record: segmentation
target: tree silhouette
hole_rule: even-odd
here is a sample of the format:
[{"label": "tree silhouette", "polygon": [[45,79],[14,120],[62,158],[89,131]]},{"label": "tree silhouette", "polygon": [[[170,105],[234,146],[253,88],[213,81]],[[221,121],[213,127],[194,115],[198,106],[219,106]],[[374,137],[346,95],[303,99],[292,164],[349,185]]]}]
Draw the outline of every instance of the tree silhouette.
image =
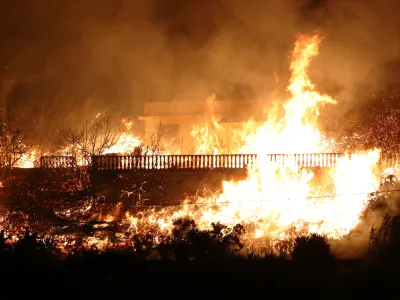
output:
[{"label": "tree silhouette", "polygon": [[212,223],[212,230],[199,230],[193,220],[186,218],[175,220],[170,242],[175,246],[175,260],[187,260],[192,259],[200,261],[218,259],[226,259],[233,256],[242,249],[241,237],[244,232],[243,226],[239,224],[230,229],[228,227],[219,223]]},{"label": "tree silhouette", "polygon": [[2,160],[1,163],[1,167],[7,166],[8,167],[12,167],[16,165],[31,149],[27,142],[27,135],[21,124],[15,120],[15,116],[11,112],[0,109],[0,152]]},{"label": "tree silhouette", "polygon": [[321,235],[313,233],[308,236],[303,236],[295,238],[294,246],[292,254],[292,260],[300,266],[307,269],[312,270],[316,270],[326,272],[333,272],[336,268],[336,260],[330,249],[330,245],[325,237]]},{"label": "tree silhouette", "polygon": [[68,148],[68,154],[82,159],[84,163],[88,164],[92,155],[101,155],[103,152],[116,144],[123,129],[122,129],[121,124],[114,125],[109,117],[97,117],[91,120],[87,120],[84,124],[79,127],[75,127],[67,123],[60,127],[54,134],[54,141],[63,149]]},{"label": "tree silhouette", "polygon": [[3,252],[8,250],[12,247],[7,243],[7,240],[11,239],[11,237],[6,237],[5,235],[5,231],[3,230],[1,230],[0,235],[0,252]]}]

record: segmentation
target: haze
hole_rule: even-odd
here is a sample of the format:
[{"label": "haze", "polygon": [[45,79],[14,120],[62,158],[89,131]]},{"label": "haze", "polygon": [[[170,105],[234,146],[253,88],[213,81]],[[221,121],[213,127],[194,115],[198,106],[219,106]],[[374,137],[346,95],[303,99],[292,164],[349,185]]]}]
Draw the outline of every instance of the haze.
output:
[{"label": "haze", "polygon": [[257,99],[265,106],[274,99],[283,99],[289,73],[289,56],[297,33],[320,30],[325,37],[320,49],[320,56],[311,64],[311,77],[320,91],[328,93],[338,101],[338,106],[325,108],[324,119],[333,120],[344,114],[347,110],[362,104],[363,99],[369,94],[377,92],[400,75],[386,68],[400,62],[399,47],[400,19],[396,16],[400,8],[400,2],[393,0],[337,0],[333,1],[267,0],[240,1],[236,0],[147,0],[58,1],[42,0],[3,0],[0,4],[0,69],[2,106],[14,112],[30,125],[32,137],[44,134],[61,120],[73,115],[83,119],[99,113],[114,114],[119,111],[141,113],[144,101],[203,100],[213,91],[222,98]]}]

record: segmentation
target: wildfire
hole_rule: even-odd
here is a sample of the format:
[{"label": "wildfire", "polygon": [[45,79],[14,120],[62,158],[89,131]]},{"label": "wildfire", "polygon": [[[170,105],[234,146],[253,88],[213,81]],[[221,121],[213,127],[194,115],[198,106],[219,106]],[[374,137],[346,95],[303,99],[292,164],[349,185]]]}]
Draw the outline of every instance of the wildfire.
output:
[{"label": "wildfire", "polygon": [[326,95],[321,95],[316,91],[307,74],[307,70],[312,58],[318,55],[318,46],[322,39],[319,35],[308,37],[303,35],[299,35],[292,56],[292,61],[290,67],[292,73],[288,90],[292,95],[291,99],[284,105],[285,113],[284,118],[279,119],[274,115],[268,115],[268,121],[258,128],[257,127],[256,133],[248,136],[245,144],[240,151],[242,153],[255,153],[259,154],[272,153],[313,153],[326,152],[331,150],[320,146],[325,144],[321,134],[316,125],[317,118],[319,114],[319,108],[325,104],[333,104],[337,103],[333,99]]},{"label": "wildfire", "polygon": [[195,154],[204,154],[220,152],[222,148],[220,138],[224,133],[224,127],[219,124],[214,115],[213,102],[217,96],[212,95],[206,99],[206,108],[204,121],[199,124],[195,125],[192,130],[191,135],[195,140],[195,144],[198,145],[195,150]]},{"label": "wildfire", "polygon": [[140,139],[136,136],[135,136],[130,133],[125,132],[120,134],[116,143],[104,151],[102,154],[116,153],[119,154],[132,154],[135,148],[140,146],[142,143]]},{"label": "wildfire", "polygon": [[[361,153],[348,154],[338,160],[337,165],[320,178],[316,177],[313,171],[299,168],[295,161],[283,165],[266,160],[266,154],[277,153],[318,153],[330,151],[325,145],[323,137],[316,124],[320,109],[323,105],[337,103],[330,96],[319,94],[307,75],[307,69],[311,61],[318,53],[318,47],[322,39],[318,34],[313,36],[299,35],[292,55],[291,70],[292,74],[288,88],[292,96],[284,106],[285,116],[279,119],[276,115],[268,115],[266,122],[257,128],[245,138],[238,152],[259,154],[259,161],[248,170],[249,174],[247,179],[239,182],[223,182],[223,193],[209,199],[198,199],[204,206],[195,206],[188,204],[179,210],[166,209],[152,214],[145,221],[128,214],[127,218],[130,222],[132,230],[137,230],[144,221],[165,230],[169,228],[175,218],[185,216],[192,217],[201,228],[208,228],[212,222],[219,222],[232,227],[239,223],[252,225],[248,237],[252,242],[261,237],[276,242],[289,239],[291,235],[315,232],[337,239],[349,233],[359,221],[360,212],[364,209],[368,193],[373,192],[378,183],[378,179],[374,174],[374,168],[380,156],[379,150]],[[203,145],[198,148],[200,152],[211,151],[218,146],[217,132],[208,132],[213,128],[220,132],[219,124],[212,119],[208,126],[195,130],[193,135],[204,137]]]},{"label": "wildfire", "polygon": [[33,147],[27,152],[22,154],[15,163],[14,166],[20,168],[33,168],[38,165],[37,164],[39,159],[40,153],[40,149],[39,151],[38,147]]},{"label": "wildfire", "polygon": [[[38,147],[30,147],[29,151],[20,155],[12,166],[19,168],[36,168],[39,164],[39,160],[41,155],[49,156],[53,155],[66,156],[75,156],[78,167],[88,165],[89,161],[85,154],[79,151],[79,146],[75,145],[67,145],[67,146],[56,151],[50,151],[44,152]],[[124,129],[118,132],[114,142],[99,153],[103,155],[108,154],[131,155],[137,147],[141,147],[142,143],[140,138],[131,132],[131,130],[133,123],[122,118],[122,124],[124,125]],[[96,139],[101,140],[102,136],[100,136],[93,139],[93,141],[85,141],[86,144],[92,143],[94,148],[96,148],[94,141]],[[100,116],[100,112],[95,118],[96,119]]]},{"label": "wildfire", "polygon": [[[206,198],[197,199],[195,205],[187,200],[178,208],[151,209],[147,214],[140,215],[127,212],[122,222],[132,235],[155,227],[160,234],[170,231],[174,220],[180,217],[191,217],[201,229],[210,228],[211,223],[219,222],[231,227],[240,223],[246,226],[246,240],[249,244],[267,240],[274,244],[290,239],[301,234],[316,232],[337,240],[350,232],[358,224],[360,215],[366,205],[367,195],[375,190],[379,183],[375,168],[380,156],[380,150],[347,154],[337,160],[334,166],[318,176],[310,169],[300,168],[296,161],[287,162],[283,165],[267,159],[267,154],[282,153],[322,153],[331,151],[317,127],[317,121],[320,109],[326,104],[336,104],[335,100],[327,95],[320,95],[307,75],[307,70],[313,58],[318,55],[318,47],[323,38],[317,34],[313,36],[299,35],[295,43],[290,67],[291,77],[287,90],[292,96],[283,106],[285,114],[280,118],[277,114],[269,113],[261,126],[251,120],[241,128],[227,130],[214,118],[212,106],[214,95],[207,100],[208,108],[205,123],[194,127],[191,134],[197,142],[196,153],[220,153],[229,152],[258,154],[258,161],[249,167],[247,179],[240,181],[224,181],[222,192]],[[141,144],[140,140],[127,131],[119,136],[118,142],[102,153],[132,153],[133,149]],[[102,249],[110,242],[106,239],[91,237],[88,241],[89,245],[98,244]],[[107,222],[115,221],[114,215],[121,215],[120,209],[103,219]],[[127,129],[131,128],[130,122],[126,122]]]},{"label": "wildfire", "polygon": [[130,119],[123,118],[121,121],[124,126],[124,131],[119,135],[117,140],[114,145],[105,150],[102,154],[109,154],[111,153],[122,154],[128,155],[133,153],[135,149],[136,148],[141,146],[142,145],[142,141],[136,136],[132,134],[131,130],[133,125],[133,123]]}]

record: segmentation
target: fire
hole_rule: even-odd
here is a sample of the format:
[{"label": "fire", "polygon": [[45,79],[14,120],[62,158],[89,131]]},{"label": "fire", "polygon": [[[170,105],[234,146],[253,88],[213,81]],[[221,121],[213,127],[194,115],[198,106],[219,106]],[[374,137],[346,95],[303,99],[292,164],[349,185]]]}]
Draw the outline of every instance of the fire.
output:
[{"label": "fire", "polygon": [[247,137],[255,132],[259,125],[258,123],[251,120],[244,123],[226,124],[221,124],[215,115],[214,108],[214,102],[217,96],[213,94],[206,99],[206,107],[204,117],[201,121],[193,126],[191,133],[194,140],[194,150],[188,154],[194,153],[197,154],[230,154],[235,153],[248,154],[252,152],[242,152],[241,149],[245,142]]},{"label": "fire", "polygon": [[[247,227],[246,243],[250,244],[265,240],[274,244],[292,239],[300,234],[315,232],[325,235],[333,239],[339,239],[348,234],[359,222],[360,214],[365,207],[368,194],[374,191],[380,182],[375,169],[380,156],[380,151],[376,149],[367,152],[347,153],[336,161],[335,165],[321,174],[316,174],[315,170],[301,167],[294,159],[283,164],[268,160],[267,154],[320,153],[332,152],[317,126],[320,109],[327,104],[336,104],[335,100],[328,96],[318,93],[315,86],[308,77],[307,70],[313,58],[318,55],[318,47],[323,38],[317,34],[313,36],[299,35],[295,43],[290,67],[291,76],[287,91],[291,94],[289,99],[283,106],[284,114],[281,118],[278,113],[269,113],[264,123],[259,125],[251,121],[239,128],[229,129],[219,124],[213,113],[212,105],[215,95],[207,99],[208,109],[203,124],[194,127],[191,134],[196,140],[196,153],[242,153],[259,154],[256,163],[248,167],[248,177],[241,181],[224,181],[222,192],[204,199],[199,197],[194,204],[187,201],[179,208],[174,207],[157,210],[153,209],[143,214],[126,213],[122,223],[126,225],[130,233],[134,234],[156,227],[160,233],[165,233],[171,229],[174,220],[180,217],[191,217],[201,229],[208,229],[212,223],[218,222],[231,227],[240,223]],[[125,121],[126,131],[121,134],[116,144],[105,150],[102,154],[113,153],[129,154],[142,142],[130,132],[131,124]],[[88,241],[89,245],[97,244],[101,248],[105,248],[110,240],[92,237]],[[113,213],[101,219],[106,222],[114,222],[121,213],[119,208]]]},{"label": "fire", "polygon": [[[68,145],[65,147],[54,151],[42,152],[39,147],[32,147],[32,149],[20,157],[13,166],[19,168],[33,168],[38,166],[40,157],[41,155],[50,156],[54,155],[57,156],[74,156],[76,159],[77,166],[86,166],[91,162],[86,155],[80,151],[78,145]],[[130,155],[134,152],[135,148],[142,146],[142,142],[140,138],[131,131],[133,124],[132,122],[125,119],[120,120],[124,126],[124,128],[116,133],[116,139],[111,145],[107,147],[99,154],[103,155],[107,154]],[[101,113],[98,113],[95,118],[99,117]],[[99,135],[98,140],[103,139]]]},{"label": "fire", "polygon": [[[248,122],[239,128],[226,128],[216,121],[212,107],[216,95],[213,95],[207,99],[207,108],[204,122],[194,126],[191,134],[195,139],[196,149],[197,154],[214,153],[252,153],[256,154],[277,153],[313,153],[328,152],[332,150],[328,148],[329,142],[325,140],[316,126],[320,108],[327,104],[336,104],[336,101],[329,96],[317,92],[314,85],[306,73],[312,59],[318,55],[318,47],[323,38],[317,34],[311,37],[299,35],[295,45],[290,66],[291,74],[290,83],[287,89],[292,95],[291,99],[284,105],[285,113],[284,118],[279,118],[275,108],[267,117],[267,121],[260,125],[253,121]],[[230,145],[226,144],[227,139]]]},{"label": "fire", "polygon": [[127,118],[123,118],[121,121],[124,126],[128,131],[131,130],[134,124],[132,120],[130,120]]},{"label": "fire", "polygon": [[220,138],[225,132],[224,126],[221,126],[215,118],[213,108],[213,102],[216,98],[215,93],[206,99],[206,109],[204,119],[204,121],[200,123],[195,125],[192,130],[191,135],[195,140],[196,147],[195,154],[204,154],[220,152],[223,147],[221,143]]},{"label": "fire", "polygon": [[141,146],[142,142],[141,141],[138,137],[133,135],[129,133],[124,132],[120,134],[116,143],[104,151],[102,154],[116,153],[119,154],[132,154],[135,148]]},{"label": "fire", "polygon": [[[208,228],[212,222],[220,222],[230,227],[240,223],[253,225],[248,237],[252,242],[261,237],[276,242],[289,239],[291,235],[315,232],[326,235],[330,238],[338,239],[349,233],[359,221],[360,214],[366,204],[367,195],[379,184],[374,169],[380,155],[379,149],[361,153],[347,154],[339,159],[334,167],[319,179],[311,169],[301,169],[295,161],[283,164],[267,161],[266,154],[279,153],[321,153],[330,151],[317,127],[317,120],[320,108],[327,104],[336,104],[335,100],[328,96],[319,94],[307,75],[307,69],[311,61],[318,53],[318,47],[322,39],[318,34],[313,36],[299,35],[292,55],[291,70],[292,74],[288,88],[292,98],[284,105],[285,114],[283,118],[279,118],[275,115],[268,115],[267,121],[256,129],[253,123],[246,128],[246,134],[254,128],[253,132],[246,137],[238,152],[259,154],[259,161],[248,170],[248,179],[237,182],[223,182],[223,193],[208,199],[199,199],[200,207],[188,204],[178,211],[166,209],[152,214],[145,221],[162,229],[168,229],[175,218],[185,216],[193,218],[202,229]],[[206,127],[194,130],[192,136],[205,138],[198,149],[199,153],[210,152],[219,146],[217,135],[222,130],[212,117]],[[132,229],[138,229],[143,220],[127,214]],[[212,127],[215,131],[210,133]]]},{"label": "fire", "polygon": [[121,121],[124,127],[124,129],[119,135],[117,140],[114,145],[105,150],[102,154],[109,154],[114,153],[124,155],[129,155],[134,152],[135,148],[142,146],[142,140],[131,132],[133,124],[134,122],[124,117]]},{"label": "fire", "polygon": [[288,90],[292,96],[290,100],[284,105],[285,113],[284,118],[279,119],[274,115],[268,115],[268,121],[258,128],[255,133],[246,138],[246,142],[240,151],[242,153],[255,153],[259,154],[272,153],[313,153],[326,152],[330,150],[320,146],[325,142],[320,132],[316,126],[317,118],[319,114],[319,108],[327,103],[332,104],[337,103],[327,95],[321,95],[316,91],[307,74],[307,69],[313,57],[318,56],[318,46],[322,39],[319,35],[308,37],[300,34],[295,44],[295,48],[292,54],[292,61],[290,67],[292,73]]},{"label": "fire", "polygon": [[21,168],[33,168],[37,166],[39,159],[40,153],[40,149],[39,151],[38,147],[32,147],[29,151],[21,155],[21,157],[15,162],[14,167]]}]

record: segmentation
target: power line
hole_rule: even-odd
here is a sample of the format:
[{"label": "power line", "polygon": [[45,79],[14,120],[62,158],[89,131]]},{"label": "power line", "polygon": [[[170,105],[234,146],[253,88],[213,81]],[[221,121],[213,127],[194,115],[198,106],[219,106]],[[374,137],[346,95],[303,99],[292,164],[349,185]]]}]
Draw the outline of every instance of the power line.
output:
[{"label": "power line", "polygon": [[[165,207],[190,206],[212,206],[230,204],[258,203],[266,202],[279,201],[290,201],[290,198],[282,198],[280,199],[277,198],[273,199],[265,199],[245,201],[241,201],[233,202],[229,201],[207,202],[208,203],[200,202],[178,203],[152,204],[144,205],[136,205],[131,208],[135,208]],[[368,193],[366,192],[340,195],[340,194],[321,196],[313,196],[307,197],[301,198],[305,200],[312,199],[323,199],[341,197],[346,197],[366,195],[375,195],[391,193],[396,192],[400,192],[400,189],[393,189],[395,190],[382,191],[370,192]]]}]

